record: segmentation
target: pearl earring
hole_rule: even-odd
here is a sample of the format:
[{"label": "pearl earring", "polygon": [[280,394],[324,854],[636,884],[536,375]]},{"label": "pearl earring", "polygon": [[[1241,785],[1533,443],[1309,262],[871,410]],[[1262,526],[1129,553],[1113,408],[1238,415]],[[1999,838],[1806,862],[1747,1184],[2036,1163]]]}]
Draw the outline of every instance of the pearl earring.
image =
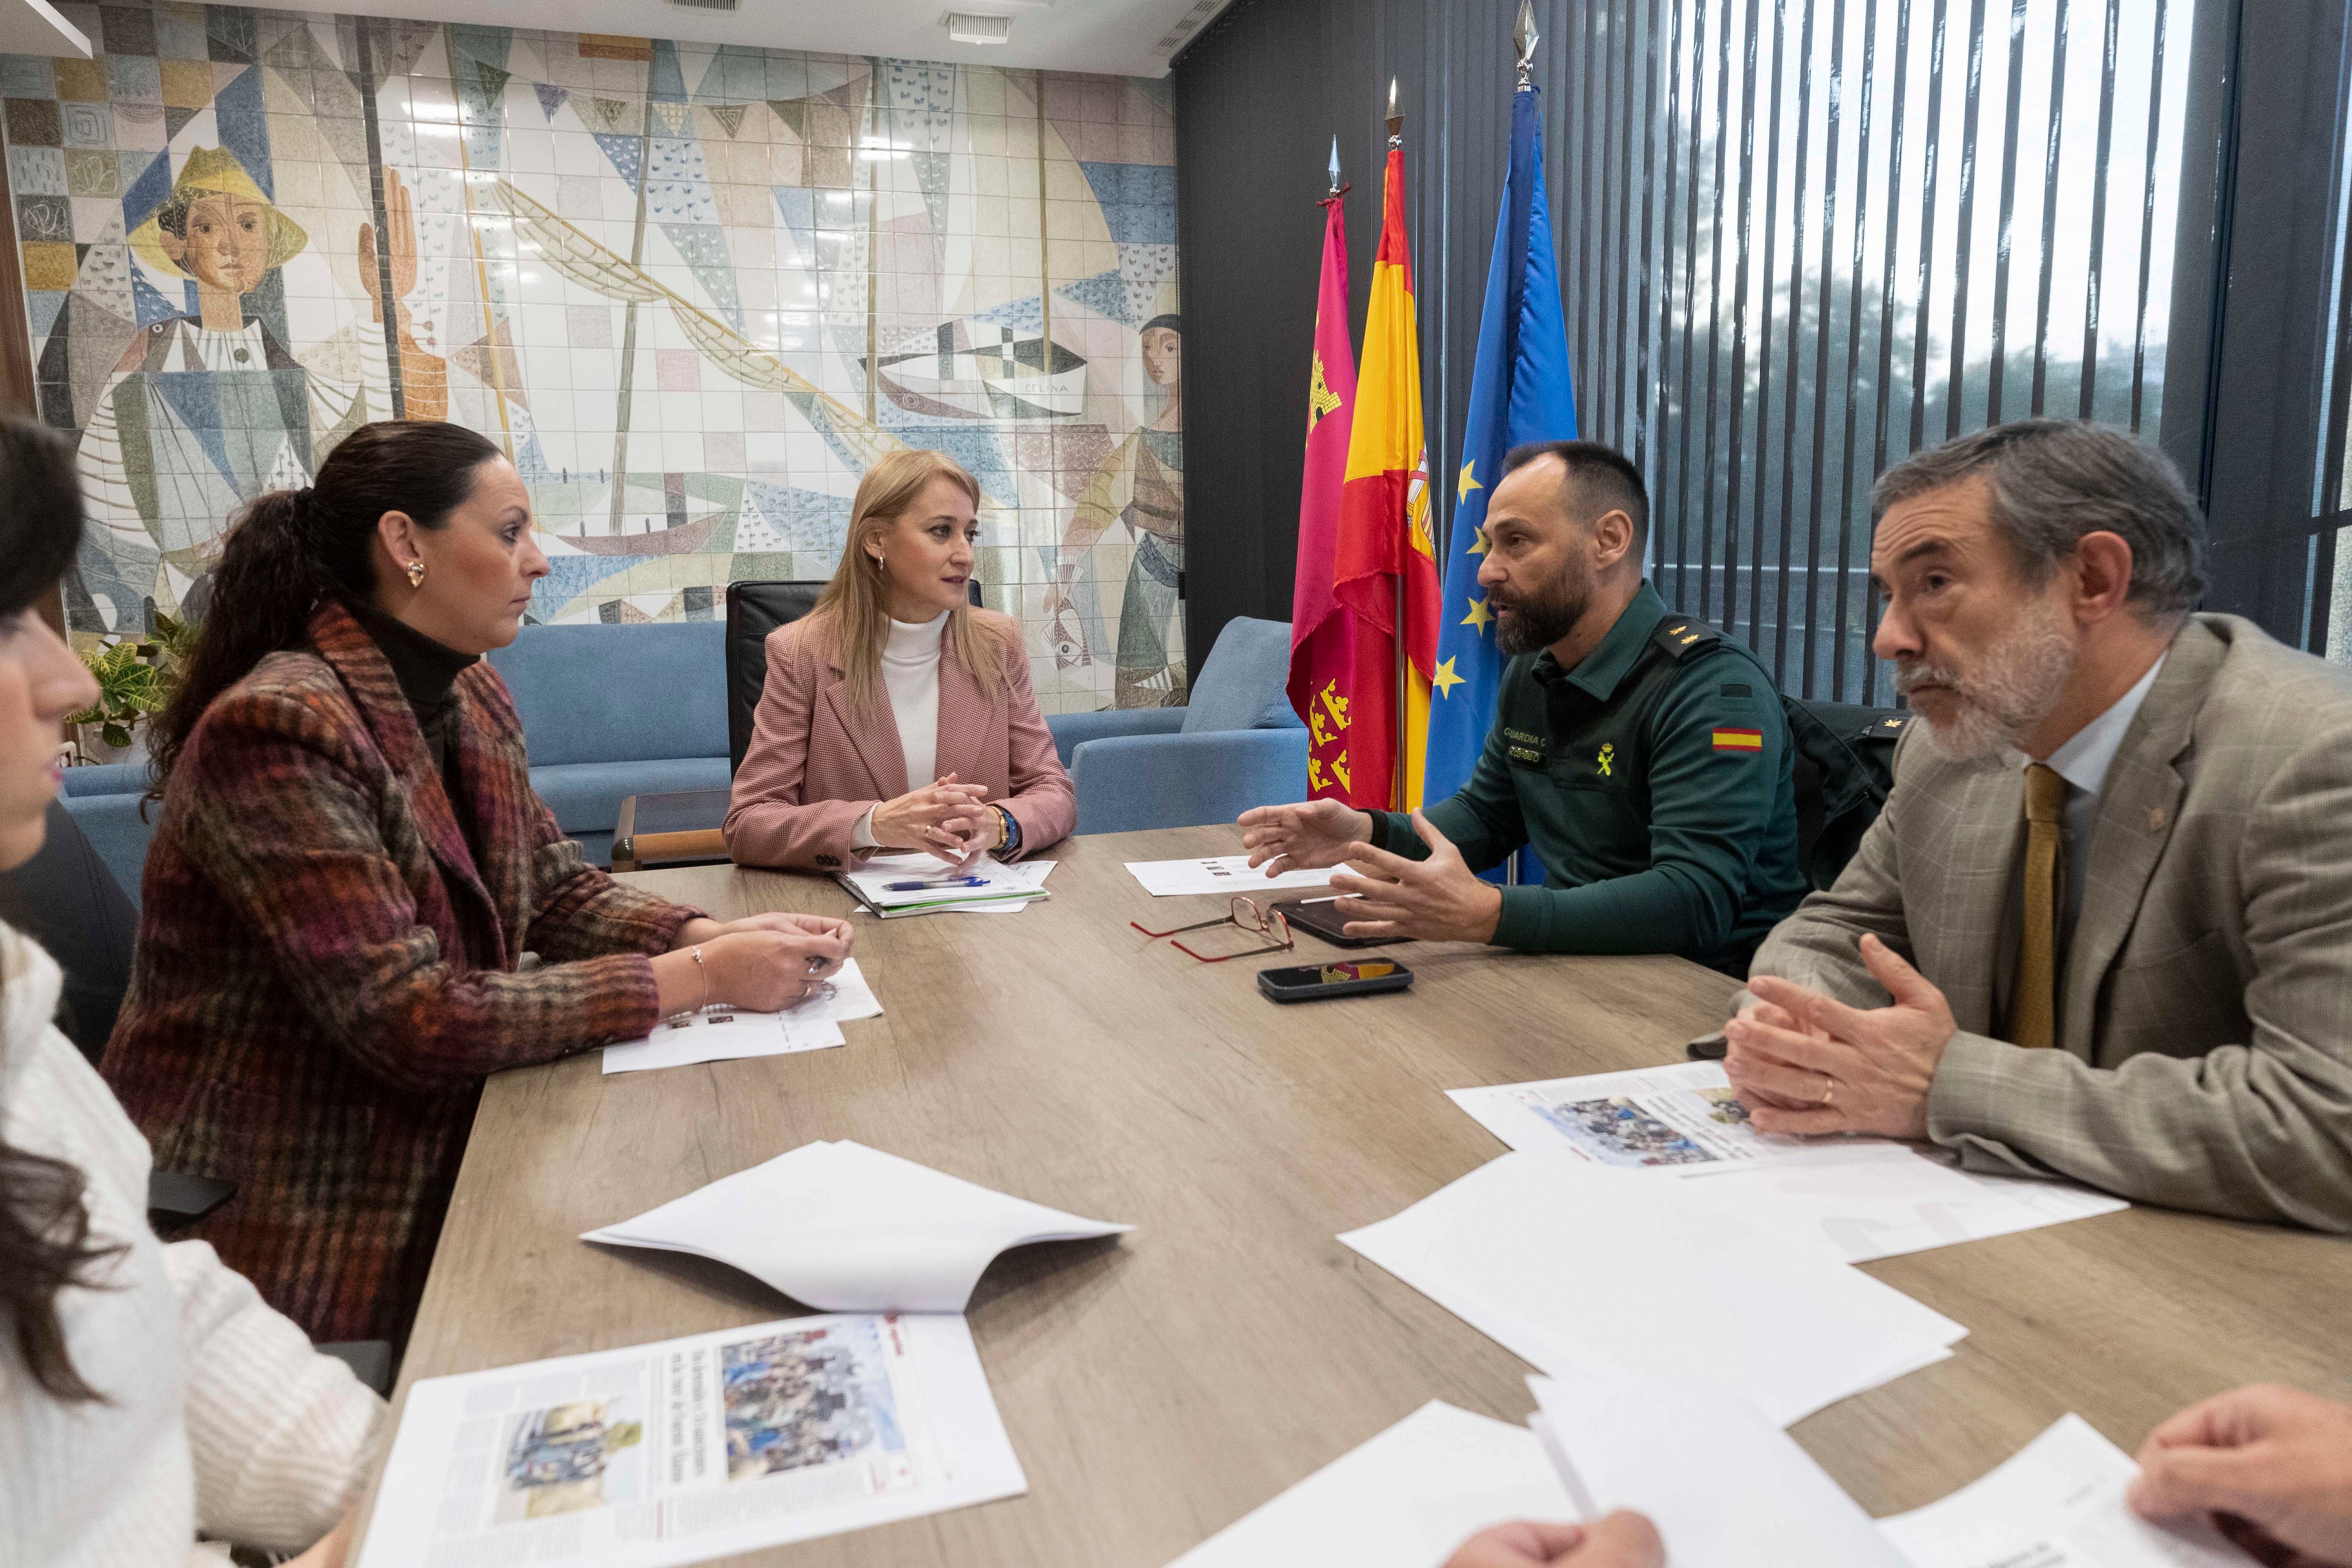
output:
[{"label": "pearl earring", "polygon": [[406,568],[406,574],[413,588],[421,588],[426,574],[426,564],[419,558],[411,562]]}]

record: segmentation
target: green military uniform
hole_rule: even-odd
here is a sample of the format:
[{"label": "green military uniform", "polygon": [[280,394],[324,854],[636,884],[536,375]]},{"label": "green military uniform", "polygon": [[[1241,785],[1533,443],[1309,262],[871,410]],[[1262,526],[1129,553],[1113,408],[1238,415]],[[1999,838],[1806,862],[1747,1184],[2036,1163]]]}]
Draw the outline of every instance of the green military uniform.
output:
[{"label": "green military uniform", "polygon": [[[1490,868],[1527,844],[1545,868],[1545,885],[1506,887],[1495,942],[1538,952],[1677,953],[1740,975],[1758,942],[1803,897],[1790,736],[1772,677],[1748,650],[1704,624],[1675,616],[1646,581],[1606,636],[1573,669],[1564,669],[1549,650],[1517,658],[1505,671],[1495,725],[1469,782],[1425,813],[1477,871]],[[1376,847],[1416,859],[1428,855],[1408,816],[1374,811]]]}]

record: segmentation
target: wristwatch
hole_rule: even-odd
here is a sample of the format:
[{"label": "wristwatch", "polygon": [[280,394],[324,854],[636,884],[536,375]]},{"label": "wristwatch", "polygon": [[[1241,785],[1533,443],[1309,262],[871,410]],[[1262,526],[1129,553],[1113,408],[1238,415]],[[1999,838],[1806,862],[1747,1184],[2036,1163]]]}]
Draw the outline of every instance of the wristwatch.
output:
[{"label": "wristwatch", "polygon": [[1000,850],[1017,841],[1018,826],[1008,809],[1001,805],[992,804],[991,808],[997,816],[999,827],[998,836],[991,850]]}]

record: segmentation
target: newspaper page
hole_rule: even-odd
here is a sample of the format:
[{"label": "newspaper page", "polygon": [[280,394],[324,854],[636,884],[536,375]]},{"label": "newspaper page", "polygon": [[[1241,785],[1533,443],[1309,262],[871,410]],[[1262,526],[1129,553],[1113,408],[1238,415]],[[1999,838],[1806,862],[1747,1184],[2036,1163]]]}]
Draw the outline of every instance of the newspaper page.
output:
[{"label": "newspaper page", "polygon": [[523,1563],[599,1568],[667,1568],[1018,1495],[1026,1489],[962,1317],[825,1314],[422,1382],[412,1387],[360,1558],[361,1568],[499,1568]]},{"label": "newspaper page", "polygon": [[1617,1167],[1671,1169],[1804,1158],[1853,1159],[1861,1152],[1904,1153],[1906,1148],[1895,1141],[1854,1138],[1805,1140],[1768,1136],[1756,1131],[1718,1062],[1692,1062],[1653,1068],[1447,1092],[1456,1104],[1514,1150],[1559,1149],[1589,1162]]}]

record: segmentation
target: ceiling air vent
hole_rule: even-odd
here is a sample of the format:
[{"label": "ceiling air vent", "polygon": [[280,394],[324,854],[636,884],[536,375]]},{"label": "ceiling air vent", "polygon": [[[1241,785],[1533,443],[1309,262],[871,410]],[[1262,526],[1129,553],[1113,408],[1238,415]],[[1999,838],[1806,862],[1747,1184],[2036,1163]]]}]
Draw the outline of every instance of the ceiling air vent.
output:
[{"label": "ceiling air vent", "polygon": [[667,4],[677,7],[719,12],[735,12],[739,7],[740,0],[666,0]]},{"label": "ceiling air vent", "polygon": [[942,20],[953,42],[970,45],[1003,45],[1008,42],[1013,18],[1006,16],[955,12],[948,12]]},{"label": "ceiling air vent", "polygon": [[1171,54],[1186,40],[1188,36],[1211,16],[1217,9],[1220,0],[1198,0],[1191,11],[1184,15],[1155,46],[1152,52],[1156,54]]}]

